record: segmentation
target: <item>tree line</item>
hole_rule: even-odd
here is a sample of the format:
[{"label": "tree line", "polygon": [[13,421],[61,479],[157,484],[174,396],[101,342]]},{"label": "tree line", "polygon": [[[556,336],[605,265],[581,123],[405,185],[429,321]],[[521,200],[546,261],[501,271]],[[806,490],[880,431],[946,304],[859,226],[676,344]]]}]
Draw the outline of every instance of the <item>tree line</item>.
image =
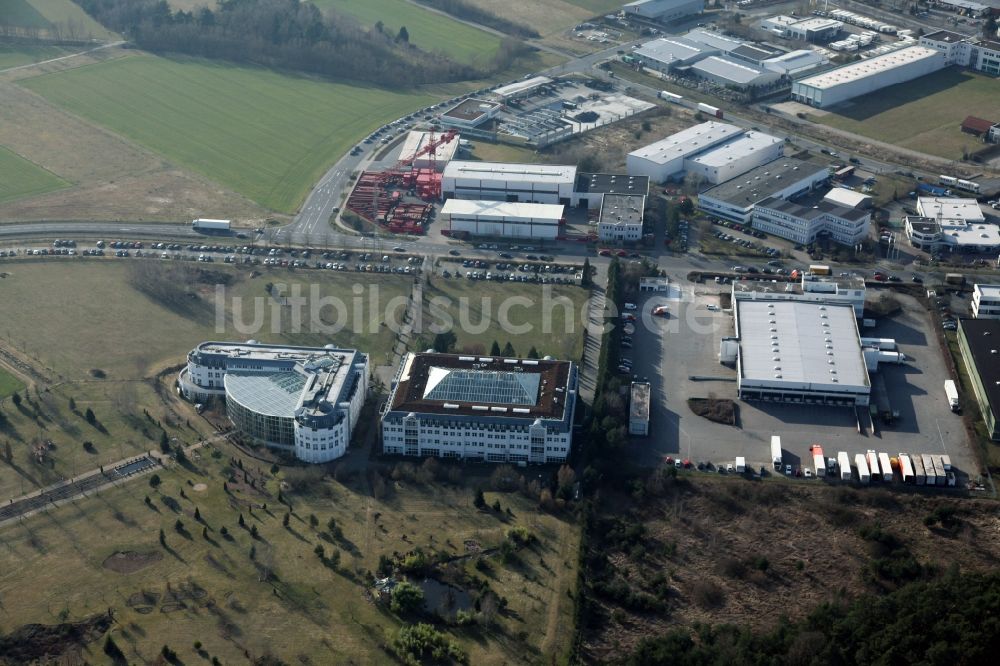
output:
[{"label": "tree line", "polygon": [[541,35],[533,28],[524,24],[509,20],[479,7],[464,0],[417,0],[417,2],[439,10],[458,18],[466,20],[501,31],[508,34],[524,38],[537,38]]},{"label": "tree line", "polygon": [[156,53],[175,53],[303,72],[329,77],[353,79],[385,85],[403,86],[474,79],[506,67],[527,48],[515,40],[505,40],[491,60],[477,67],[456,62],[443,54],[426,52],[410,45],[408,33],[401,29],[396,35],[362,26],[351,18],[329,11],[324,14],[314,4],[293,0],[221,0],[215,10],[205,7],[191,11],[179,10],[174,12],[165,0],[79,0],[79,4],[98,21],[124,35],[138,47]]}]

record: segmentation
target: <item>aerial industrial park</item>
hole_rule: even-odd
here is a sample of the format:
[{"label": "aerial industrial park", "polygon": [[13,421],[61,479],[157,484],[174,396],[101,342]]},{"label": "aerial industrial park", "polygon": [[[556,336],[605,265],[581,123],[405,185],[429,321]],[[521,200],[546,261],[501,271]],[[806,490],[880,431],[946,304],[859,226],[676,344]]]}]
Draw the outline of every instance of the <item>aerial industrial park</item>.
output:
[{"label": "aerial industrial park", "polygon": [[1000,466],[1000,2],[959,0],[794,2],[673,0],[600,1],[264,0],[215,4],[198,0],[19,0],[0,10],[0,304],[0,537],[7,546],[0,586],[0,663],[563,664],[850,663],[991,663],[994,638],[982,622],[999,590],[996,474]]}]

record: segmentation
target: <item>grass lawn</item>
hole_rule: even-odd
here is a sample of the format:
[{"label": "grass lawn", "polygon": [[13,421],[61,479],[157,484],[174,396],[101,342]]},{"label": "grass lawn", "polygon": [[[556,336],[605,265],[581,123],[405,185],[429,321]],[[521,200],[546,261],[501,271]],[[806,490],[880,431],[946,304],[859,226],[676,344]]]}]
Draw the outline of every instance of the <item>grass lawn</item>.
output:
[{"label": "grass lawn", "polygon": [[0,368],[0,399],[5,398],[16,392],[20,391],[24,388],[24,384],[14,375]]},{"label": "grass lawn", "polygon": [[0,70],[38,62],[66,55],[70,50],[56,46],[36,46],[0,44]]},{"label": "grass lawn", "polygon": [[[433,339],[433,333],[427,333],[428,326],[444,321],[444,317],[436,314],[431,299],[442,298],[450,299],[440,308],[454,323],[453,330],[457,337],[457,349],[474,353],[488,353],[494,340],[502,347],[509,341],[518,355],[525,356],[533,345],[540,355],[575,361],[580,359],[583,347],[582,322],[586,321],[584,309],[589,292],[582,288],[569,285],[544,285],[486,282],[435,276],[431,286],[424,291],[424,335]],[[505,315],[501,312],[504,302],[515,297],[520,301],[511,301]],[[512,330],[504,331],[502,317],[506,317]]]},{"label": "grass lawn", "polygon": [[506,144],[494,143],[483,141],[471,141],[470,160],[524,163],[538,163],[542,161],[541,157],[535,150]]},{"label": "grass lawn", "polygon": [[406,26],[410,43],[428,52],[442,52],[460,62],[472,64],[483,63],[497,51],[500,45],[499,37],[433,12],[405,0],[313,0],[321,8],[329,8],[354,17],[365,26],[373,26],[381,20],[388,34],[395,36],[401,26]]},{"label": "grass lawn", "polygon": [[27,28],[47,28],[49,23],[43,15],[27,0],[4,0],[2,18],[4,23],[8,25]]},{"label": "grass lawn", "polygon": [[36,195],[68,187],[68,183],[54,174],[34,164],[0,145],[0,204],[23,197]]},{"label": "grass lawn", "polygon": [[[0,464],[0,499],[157,446],[161,429],[144,418],[145,409],[166,426],[170,436],[189,441],[198,434],[183,423],[199,424],[188,408],[164,405],[152,376],[161,368],[183,364],[187,352],[202,340],[255,340],[311,345],[337,344],[369,351],[373,364],[384,364],[395,335],[380,323],[384,317],[395,317],[411,284],[400,276],[364,275],[362,295],[352,302],[353,274],[258,269],[262,275],[250,280],[247,272],[220,265],[202,270],[189,263],[181,267],[158,261],[69,260],[40,262],[20,261],[3,265],[9,276],[3,281],[6,316],[0,330],[3,343],[20,353],[46,376],[52,388],[39,396],[33,387],[29,392],[33,402],[16,409],[10,402],[3,408],[10,421],[0,436],[12,442],[17,469]],[[311,330],[309,304],[303,310],[302,326],[297,328],[291,308],[280,307],[265,292],[266,284],[283,285],[291,296],[296,285],[312,304],[311,285],[316,285],[316,298],[343,295],[349,318],[358,307],[362,322],[347,321],[344,330],[327,334]],[[51,468],[32,461],[31,446],[38,438],[55,442]],[[90,406],[105,429],[93,428],[80,416]],[[318,313],[324,324],[334,326],[337,313],[328,306]],[[261,331],[246,328],[254,319],[254,299],[259,299]],[[177,286],[147,294],[141,285],[150,282]],[[222,327],[216,326],[216,303],[222,300]],[[8,391],[7,376],[0,374],[0,397]],[[216,284],[225,284],[226,298],[216,296]],[[376,286],[379,304],[376,310],[371,299]],[[83,441],[92,441],[94,450],[83,450]],[[76,414],[68,408],[70,397],[76,402]],[[137,267],[149,268],[149,273],[135,274]],[[235,296],[243,299],[237,316]],[[170,307],[152,299],[173,301]],[[98,379],[91,370],[99,370],[105,375]]]},{"label": "grass lawn", "polygon": [[73,37],[104,40],[108,41],[119,38],[116,34],[108,30],[95,20],[72,0],[26,0],[51,24],[58,24],[62,29],[63,37],[70,34],[69,27],[72,23]]},{"label": "grass lawn", "polygon": [[828,112],[809,113],[810,120],[911,149],[952,159],[961,159],[964,149],[973,150],[982,146],[976,138],[959,130],[962,121],[968,114],[992,119],[1000,107],[1000,96],[996,78],[954,67],[949,67],[921,78],[882,89],[876,94],[854,99]]},{"label": "grass lawn", "polygon": [[262,70],[196,60],[176,60],[140,55],[26,79],[20,83],[65,109],[119,133],[177,163],[241,193],[264,206],[280,212],[293,213],[322,173],[358,140],[389,119],[397,118],[436,99],[424,92],[395,92],[373,87],[326,82]]},{"label": "grass lawn", "polygon": [[[487,503],[499,498],[505,514],[472,508],[473,488],[435,482],[395,481],[375,498],[365,474],[340,471],[324,478],[322,468],[287,468],[274,475],[247,457],[241,462],[256,484],[251,488],[230,458],[241,453],[223,443],[218,450],[202,447],[187,468],[176,466],[158,473],[163,483],[154,491],[144,477],[0,530],[5,547],[0,555],[0,584],[4,591],[0,628],[4,634],[25,623],[55,624],[114,609],[116,623],[111,633],[130,663],[152,663],[166,643],[184,663],[207,663],[212,656],[229,665],[271,653],[285,663],[391,663],[381,646],[403,620],[365,596],[380,555],[407,552],[418,546],[426,552],[461,555],[470,539],[485,549],[498,546],[511,526],[522,525],[538,538],[538,544],[519,551],[515,562],[503,565],[495,555],[481,572],[467,559],[465,569],[509,601],[490,628],[475,624],[462,628],[437,626],[469,652],[469,664],[546,663],[561,655],[572,638],[572,600],[579,532],[572,522],[538,511],[535,503],[516,493],[487,493]],[[120,552],[133,553],[127,574],[104,566],[109,557]],[[89,663],[105,663],[102,638],[84,650]],[[339,566],[325,565],[314,552],[317,545],[340,554]],[[281,523],[288,508],[276,500],[280,481],[290,509],[288,528]],[[343,534],[333,537],[326,526],[333,517]],[[160,529],[165,534],[165,547],[157,543]],[[310,526],[309,515],[316,515],[318,526]]]}]

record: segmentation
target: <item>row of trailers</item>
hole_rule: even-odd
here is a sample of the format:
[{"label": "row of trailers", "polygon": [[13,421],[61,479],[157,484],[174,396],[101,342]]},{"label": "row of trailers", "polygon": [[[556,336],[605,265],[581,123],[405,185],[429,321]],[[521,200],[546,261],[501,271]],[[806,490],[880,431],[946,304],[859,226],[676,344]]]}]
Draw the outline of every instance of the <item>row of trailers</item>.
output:
[{"label": "row of trailers", "polygon": [[[842,451],[838,453],[836,458],[826,458],[820,445],[815,444],[810,447],[816,477],[836,476],[843,481],[857,481],[864,485],[874,481],[891,482],[898,477],[903,483],[932,486],[956,486],[956,478],[949,455],[899,453],[895,456],[873,450],[855,455],[853,461],[847,452]],[[780,469],[782,460],[781,438],[773,435],[771,444],[772,456],[776,469]]]},{"label": "row of trailers", "polygon": [[[441,174],[432,169],[415,169],[401,173],[362,171],[346,203],[347,209],[370,221],[385,227],[391,233],[422,234],[432,218],[434,206],[426,200],[435,200],[440,195]],[[413,202],[411,197],[418,197],[425,202]]]}]

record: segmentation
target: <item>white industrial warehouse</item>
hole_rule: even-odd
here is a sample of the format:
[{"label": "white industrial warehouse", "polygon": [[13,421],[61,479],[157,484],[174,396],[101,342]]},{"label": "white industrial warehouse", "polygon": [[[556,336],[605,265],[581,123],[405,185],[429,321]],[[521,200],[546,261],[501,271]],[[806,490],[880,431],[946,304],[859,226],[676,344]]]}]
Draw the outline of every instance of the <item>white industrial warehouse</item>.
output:
[{"label": "white industrial warehouse", "polygon": [[669,21],[695,14],[701,13],[704,9],[704,0],[636,0],[625,4],[622,8],[626,15],[631,15],[643,18],[664,21]]},{"label": "white industrial warehouse", "polygon": [[735,177],[781,156],[783,149],[782,139],[754,131],[748,131],[730,124],[713,121],[708,121],[683,130],[661,140],[630,152],[625,160],[629,175],[644,176],[656,182],[682,178],[685,173],[696,173],[710,183],[716,184]]},{"label": "white industrial warehouse", "polygon": [[716,56],[712,55],[700,60],[690,66],[690,71],[702,78],[731,88],[744,89],[756,86],[763,86],[779,81],[781,73],[757,66],[722,55]]},{"label": "white industrial warehouse", "polygon": [[848,64],[792,83],[792,99],[819,108],[826,108],[859,96],[871,93],[882,88],[914,79],[941,69],[947,65],[942,52],[922,46],[911,46],[893,52]]},{"label": "white industrial warehouse", "polygon": [[267,445],[292,451],[299,460],[311,463],[327,462],[344,456],[367,394],[368,359],[365,354],[352,350],[336,349],[332,345],[321,348],[260,344],[255,341],[245,343],[203,342],[188,354],[187,363],[178,376],[178,385],[183,397],[201,403],[214,399],[225,400],[227,415],[240,432]]},{"label": "white industrial warehouse", "polygon": [[750,223],[755,205],[769,198],[788,199],[804,194],[829,181],[830,176],[828,166],[817,161],[784,157],[763,165],[699,194],[698,201],[699,208],[709,214],[740,223]]},{"label": "white industrial warehouse", "polygon": [[436,457],[507,463],[564,463],[571,452],[577,388],[577,368],[572,362],[546,359],[539,360],[430,353],[410,353],[402,360],[380,417],[383,453],[423,458]]},{"label": "white industrial warehouse", "polygon": [[736,362],[738,377],[738,393],[740,399],[843,406],[868,405],[871,385],[854,310],[850,306],[794,301],[741,300],[734,302],[736,338],[722,340],[720,355],[722,362]]},{"label": "white industrial warehouse", "polygon": [[442,198],[447,199],[453,198],[464,199],[571,205],[576,177],[576,167],[569,165],[551,165],[464,161],[452,161],[445,167],[442,178]]},{"label": "white industrial warehouse", "polygon": [[480,200],[453,199],[446,200],[441,212],[451,233],[458,232],[476,236],[494,236],[548,240],[555,240],[559,233],[559,227],[564,215],[564,206],[560,204],[545,204]]}]

